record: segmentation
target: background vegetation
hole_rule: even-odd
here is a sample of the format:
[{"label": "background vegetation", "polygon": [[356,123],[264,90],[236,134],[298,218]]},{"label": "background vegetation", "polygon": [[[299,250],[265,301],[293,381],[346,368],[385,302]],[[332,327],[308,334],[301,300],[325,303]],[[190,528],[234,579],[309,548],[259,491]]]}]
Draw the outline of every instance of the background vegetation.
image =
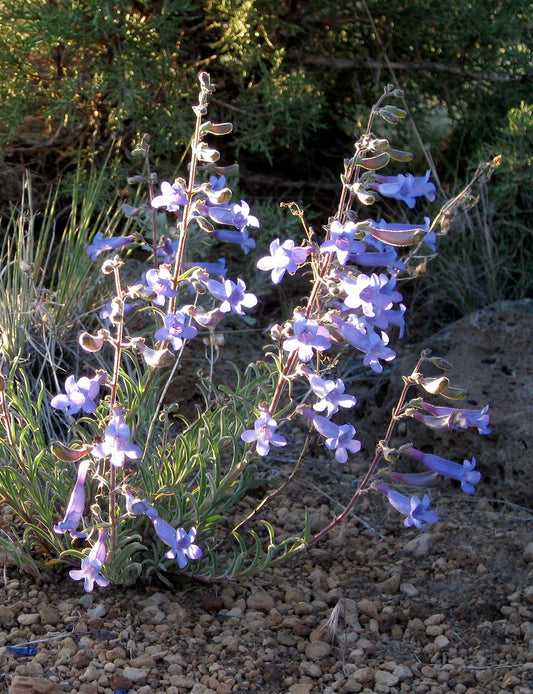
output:
[{"label": "background vegetation", "polygon": [[463,312],[497,299],[530,295],[532,195],[531,156],[533,136],[531,13],[529,0],[445,0],[437,4],[428,0],[329,0],[1,0],[0,5],[0,170],[4,184],[0,191],[0,208],[18,201],[23,173],[31,170],[35,205],[44,204],[51,186],[61,178],[70,195],[79,162],[85,167],[111,158],[107,187],[102,185],[103,207],[136,166],[128,156],[140,132],[150,133],[154,168],[163,176],[171,176],[184,157],[191,132],[190,102],[199,69],[208,69],[217,88],[212,104],[212,120],[231,120],[236,128],[223,149],[228,162],[238,159],[241,166],[240,188],[253,201],[305,200],[326,217],[330,212],[341,163],[371,104],[389,81],[403,87],[415,127],[397,145],[426,151],[413,168],[433,168],[442,202],[457,193],[479,163],[502,152],[504,161],[492,181],[489,194],[483,182],[473,193],[483,204],[455,225],[443,246],[442,283],[452,291],[443,297],[450,309]]}]

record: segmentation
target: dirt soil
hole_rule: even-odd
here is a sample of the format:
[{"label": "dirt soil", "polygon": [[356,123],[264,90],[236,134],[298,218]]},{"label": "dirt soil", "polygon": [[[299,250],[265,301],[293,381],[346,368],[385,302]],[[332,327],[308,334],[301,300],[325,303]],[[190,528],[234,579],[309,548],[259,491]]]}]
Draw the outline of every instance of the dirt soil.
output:
[{"label": "dirt soil", "polygon": [[[6,566],[0,588],[0,692],[108,694],[122,690],[131,694],[246,694],[251,693],[324,694],[349,692],[404,694],[529,694],[533,689],[533,462],[530,451],[533,415],[533,369],[527,360],[533,337],[533,303],[501,304],[461,320],[427,341],[437,354],[454,362],[454,382],[469,389],[468,408],[491,403],[491,434],[485,437],[469,431],[436,435],[415,424],[401,429],[400,437],[455,461],[476,456],[483,477],[474,496],[461,493],[456,483],[447,482],[430,493],[442,521],[423,532],[402,527],[400,516],[375,494],[367,494],[344,526],[290,563],[270,569],[257,578],[206,585],[190,584],[173,590],[141,587],[100,589],[86,596],[79,582],[31,579]],[[275,525],[287,532],[300,526],[304,504],[311,510],[315,530],[341,510],[363,470],[362,457],[341,466],[312,450],[303,475],[289,490],[287,498],[273,510]],[[386,408],[392,405],[400,383],[399,372],[389,387],[353,389],[360,401],[354,420],[368,456],[386,426]],[[2,647],[33,642],[38,653],[28,656],[16,655]],[[417,359],[414,349],[406,347],[400,370]],[[281,456],[275,462],[284,473],[292,467]],[[371,408],[379,399],[381,411]],[[363,411],[377,413],[363,418]]]}]

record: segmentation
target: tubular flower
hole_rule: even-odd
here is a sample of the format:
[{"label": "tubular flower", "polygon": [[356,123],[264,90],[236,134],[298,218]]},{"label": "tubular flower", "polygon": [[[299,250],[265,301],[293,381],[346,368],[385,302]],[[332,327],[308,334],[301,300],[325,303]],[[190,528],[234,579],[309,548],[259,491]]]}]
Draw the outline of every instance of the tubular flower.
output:
[{"label": "tubular flower", "polygon": [[151,202],[151,206],[157,209],[165,206],[169,212],[178,210],[182,207],[188,204],[188,200],[185,188],[185,183],[182,179],[177,179],[172,186],[169,182],[163,181],[161,184],[161,194],[153,198]]},{"label": "tubular flower", "polygon": [[348,458],[348,452],[355,454],[361,449],[361,442],[353,438],[356,433],[355,428],[349,424],[341,425],[340,426],[323,417],[316,414],[307,408],[302,408],[302,412],[312,421],[314,426],[320,434],[326,437],[325,446],[329,449],[335,451],[335,457],[338,463],[345,463]]},{"label": "tubular flower", "polygon": [[407,453],[421,461],[429,469],[442,475],[461,482],[461,489],[468,494],[473,494],[476,490],[475,485],[481,480],[481,473],[474,469],[476,465],[476,459],[472,457],[472,461],[464,460],[463,465],[458,464],[432,454],[426,454],[411,447],[406,449]]},{"label": "tubular flower", "polygon": [[415,527],[421,529],[425,528],[424,523],[432,524],[438,522],[439,516],[436,512],[428,510],[430,502],[429,496],[425,495],[422,500],[417,496],[408,497],[394,490],[389,489],[386,485],[376,483],[375,487],[387,496],[390,504],[401,513],[406,516],[403,523],[406,527]]},{"label": "tubular flower", "polygon": [[184,340],[194,338],[198,332],[195,326],[191,325],[191,317],[179,311],[174,313],[170,313],[165,316],[165,327],[159,329],[155,331],[154,336],[156,340],[163,341],[167,340],[171,343],[173,350],[180,350]]},{"label": "tubular flower", "polygon": [[238,315],[245,315],[243,308],[253,308],[257,303],[257,297],[252,293],[246,293],[246,286],[243,280],[239,278],[236,283],[228,279],[222,283],[215,280],[209,279],[206,282],[207,289],[214,297],[222,301],[220,308],[221,313],[227,313],[231,311]]},{"label": "tubular flower", "polygon": [[125,237],[117,237],[105,239],[100,231],[94,237],[91,244],[87,247],[87,253],[93,261],[103,252],[110,250],[116,250],[123,247],[133,241],[135,237],[133,234]]},{"label": "tubular flower", "polygon": [[374,177],[375,181],[369,186],[383,196],[393,198],[405,202],[410,209],[415,207],[417,197],[424,196],[430,201],[435,200],[436,192],[436,186],[429,180],[431,172],[429,169],[424,177],[416,177],[411,174],[399,174],[396,176],[383,176],[376,173]]},{"label": "tubular flower", "polygon": [[285,446],[287,442],[284,437],[275,433],[277,422],[272,417],[267,407],[263,405],[259,407],[261,416],[254,421],[254,429],[246,430],[241,434],[241,439],[247,443],[251,443],[256,442],[256,450],[259,455],[264,457],[270,452],[270,445],[279,446]]},{"label": "tubular flower", "polygon": [[137,459],[141,457],[142,453],[139,447],[129,441],[130,435],[130,429],[124,420],[122,415],[122,411],[120,407],[115,407],[110,424],[106,427],[104,441],[92,448],[92,455],[98,458],[101,458],[110,456],[112,465],[116,467],[123,467],[125,462],[125,457],[132,459]]},{"label": "tubular flower", "polygon": [[90,463],[90,460],[83,460],[78,464],[77,479],[68,504],[64,518],[61,522],[53,526],[54,532],[61,534],[68,532],[73,539],[86,537],[86,533],[81,533],[76,531],[82,516],[85,505],[85,482]]},{"label": "tubular flower", "polygon": [[106,547],[107,531],[104,529],[100,529],[97,541],[91,550],[88,556],[83,559],[80,570],[72,570],[68,573],[74,581],[84,580],[84,590],[87,592],[92,592],[95,581],[100,587],[105,587],[109,585],[109,580],[100,574],[102,568],[106,558]]},{"label": "tubular flower", "polygon": [[481,410],[464,410],[457,408],[442,407],[434,406],[428,403],[422,402],[421,405],[424,410],[430,414],[426,415],[417,410],[410,413],[410,415],[430,428],[437,430],[464,430],[470,427],[477,427],[480,434],[490,434],[489,424],[488,405]]},{"label": "tubular flower", "polygon": [[283,341],[283,350],[290,352],[298,350],[299,359],[304,362],[310,361],[313,355],[313,350],[322,351],[329,349],[331,345],[329,332],[325,327],[320,325],[317,321],[305,318],[303,314],[297,314],[298,318],[293,324],[294,336],[288,338]]},{"label": "tubular flower", "polygon": [[184,569],[187,565],[189,560],[196,560],[200,559],[202,555],[202,551],[200,547],[194,543],[196,536],[196,529],[192,528],[188,533],[182,528],[175,529],[160,517],[152,517],[151,519],[156,533],[161,540],[166,544],[170,546],[170,550],[166,552],[165,557],[169,559],[176,559],[180,569]]},{"label": "tubular flower", "polygon": [[256,264],[259,269],[263,271],[271,271],[271,279],[274,284],[279,284],[287,271],[291,274],[297,271],[298,266],[305,262],[308,256],[312,251],[312,247],[295,247],[295,242],[291,239],[287,239],[281,245],[279,239],[274,239],[270,245],[270,255],[260,258]]},{"label": "tubular flower", "polygon": [[68,376],[65,382],[65,394],[59,394],[53,397],[50,403],[53,408],[66,410],[66,414],[71,415],[77,414],[81,410],[86,414],[91,414],[95,412],[96,406],[94,400],[99,393],[100,385],[104,382],[106,377],[105,373],[99,373],[91,379],[87,377],[81,377],[77,382],[73,375]]}]

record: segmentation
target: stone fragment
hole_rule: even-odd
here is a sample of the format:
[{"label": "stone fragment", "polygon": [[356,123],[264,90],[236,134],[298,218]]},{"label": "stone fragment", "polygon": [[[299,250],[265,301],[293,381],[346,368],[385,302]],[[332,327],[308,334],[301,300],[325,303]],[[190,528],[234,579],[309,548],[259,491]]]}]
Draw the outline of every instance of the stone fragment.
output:
[{"label": "stone fragment", "polygon": [[129,679],[132,683],[141,682],[145,680],[147,676],[147,672],[143,669],[139,668],[135,668],[129,666],[124,668],[123,673],[125,677]]},{"label": "stone fragment", "polygon": [[264,612],[268,612],[270,610],[274,607],[274,600],[266,591],[259,590],[252,594],[248,599],[247,604],[249,608]]},{"label": "stone fragment", "polygon": [[305,653],[306,657],[310,660],[318,660],[328,656],[331,652],[331,645],[323,641],[313,641],[306,646]]},{"label": "stone fragment", "polygon": [[526,546],[523,552],[523,558],[526,563],[532,563],[533,561],[533,542],[529,542]]},{"label": "stone fragment", "polygon": [[313,686],[311,683],[295,683],[290,686],[288,690],[288,694],[310,694],[312,690]]},{"label": "stone fragment", "polygon": [[63,689],[57,684],[51,682],[45,678],[35,677],[30,677],[15,675],[8,690],[8,694],[64,694]]},{"label": "stone fragment", "polygon": [[92,659],[90,655],[84,650],[80,650],[72,656],[70,662],[72,666],[78,669],[83,669],[88,666]]},{"label": "stone fragment", "polygon": [[430,554],[433,542],[432,533],[426,531],[419,534],[413,539],[406,544],[404,549],[415,557],[420,558],[427,556]]},{"label": "stone fragment", "polygon": [[40,622],[40,615],[37,613],[31,613],[29,614],[23,613],[18,615],[17,620],[20,625],[25,626],[36,624]]}]

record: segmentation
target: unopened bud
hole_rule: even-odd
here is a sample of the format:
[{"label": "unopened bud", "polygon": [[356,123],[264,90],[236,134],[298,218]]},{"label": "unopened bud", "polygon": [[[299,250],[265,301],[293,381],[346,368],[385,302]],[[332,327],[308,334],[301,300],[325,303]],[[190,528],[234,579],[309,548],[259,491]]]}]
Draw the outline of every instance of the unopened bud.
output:
[{"label": "unopened bud", "polygon": [[66,445],[58,441],[50,443],[50,448],[52,452],[57,458],[63,462],[68,462],[73,463],[79,461],[87,455],[89,448],[87,447],[78,450],[67,447]]},{"label": "unopened bud", "polygon": [[144,343],[140,342],[136,345],[139,350],[146,364],[154,368],[160,368],[173,365],[175,361],[175,357],[168,348],[166,348],[159,350],[154,350],[148,347]]},{"label": "unopened bud", "polygon": [[78,340],[80,346],[84,351],[91,352],[96,352],[100,351],[104,343],[106,338],[105,334],[107,331],[101,330],[96,336],[92,335],[87,332],[83,332],[79,335]]}]

